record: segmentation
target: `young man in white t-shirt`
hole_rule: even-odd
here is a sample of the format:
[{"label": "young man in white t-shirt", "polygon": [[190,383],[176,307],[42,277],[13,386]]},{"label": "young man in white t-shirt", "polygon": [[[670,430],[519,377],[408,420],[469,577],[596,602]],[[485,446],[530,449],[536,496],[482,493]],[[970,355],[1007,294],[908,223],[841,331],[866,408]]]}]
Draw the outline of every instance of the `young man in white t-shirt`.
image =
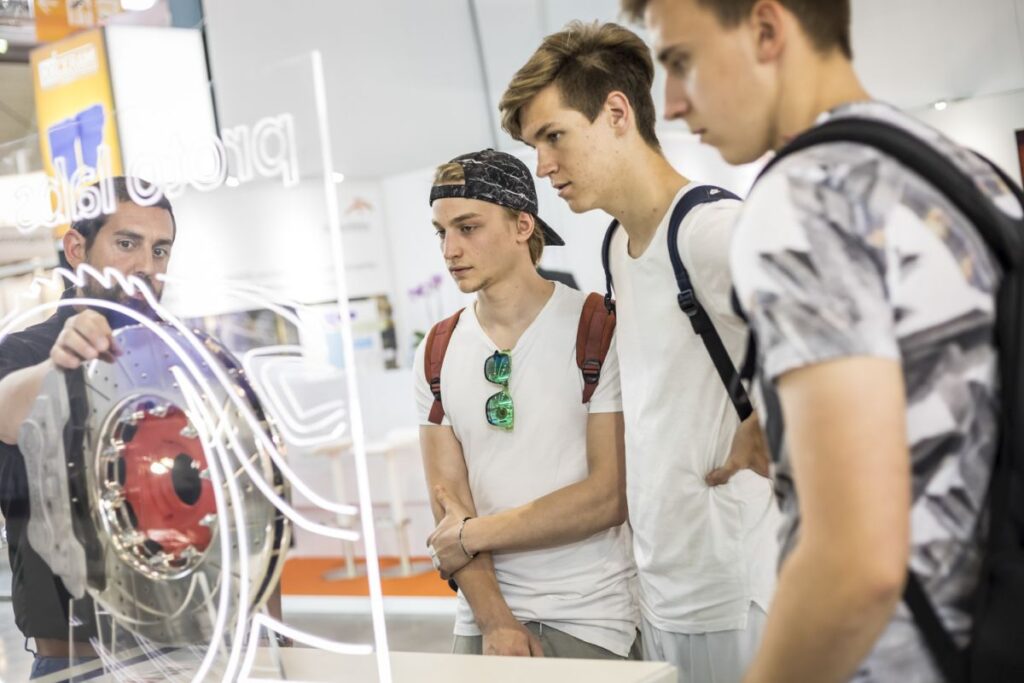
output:
[{"label": "young man in white t-shirt", "polygon": [[668,250],[678,250],[696,293],[733,364],[741,363],[747,329],[730,307],[729,245],[739,202],[725,199],[695,206],[682,221],[676,244],[668,245],[670,216],[689,191],[703,191],[672,168],[662,153],[654,131],[653,66],[648,48],[638,36],[616,24],[586,25],[576,22],[548,37],[510,83],[500,103],[505,130],[538,151],[538,176],[548,178],[574,212],[603,209],[619,222],[609,253],[619,327],[617,342],[626,430],[627,494],[639,579],[645,657],[670,661],[680,668],[682,681],[738,682],[759,641],[774,584],[778,514],[772,495],[766,452],[755,414],[741,422],[707,349],[677,302],[677,285]]},{"label": "young man in white t-shirt", "polygon": [[[447,267],[462,292],[477,294],[475,303],[463,310],[448,338],[438,376],[428,381],[424,368],[435,369],[433,332],[416,352],[415,373],[424,465],[439,529],[430,538],[430,551],[446,579],[452,572],[459,587],[454,649],[455,653],[612,658],[638,657],[638,614],[625,504],[623,427],[617,363],[612,339],[596,386],[584,404],[584,378],[577,364],[577,333],[586,295],[542,278],[535,269],[545,242],[558,245],[564,242],[537,215],[536,193],[528,168],[509,154],[487,150],[458,157],[438,169],[431,193],[433,220]],[[490,526],[505,530],[485,546],[474,545],[474,531]]]}]

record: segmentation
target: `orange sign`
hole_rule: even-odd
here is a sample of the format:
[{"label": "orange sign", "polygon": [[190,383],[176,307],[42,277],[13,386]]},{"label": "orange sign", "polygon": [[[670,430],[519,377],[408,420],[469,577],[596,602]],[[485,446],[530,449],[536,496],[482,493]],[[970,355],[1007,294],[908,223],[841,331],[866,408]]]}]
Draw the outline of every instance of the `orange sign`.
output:
[{"label": "orange sign", "polygon": [[108,17],[122,11],[120,0],[34,0],[37,43],[46,43],[60,39],[77,31],[96,27],[103,24]]},{"label": "orange sign", "polygon": [[102,29],[93,29],[33,50],[30,54],[41,152],[44,169],[50,181],[58,212],[70,216],[69,199],[74,197],[76,187],[88,185],[99,179],[122,174],[122,161],[104,38]]}]

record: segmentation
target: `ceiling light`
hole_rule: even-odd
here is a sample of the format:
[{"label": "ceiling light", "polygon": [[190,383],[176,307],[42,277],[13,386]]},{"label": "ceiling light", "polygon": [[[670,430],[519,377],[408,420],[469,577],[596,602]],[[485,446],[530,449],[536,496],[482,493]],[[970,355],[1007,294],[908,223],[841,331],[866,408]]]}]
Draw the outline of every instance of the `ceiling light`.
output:
[{"label": "ceiling light", "polygon": [[234,188],[239,186],[239,181],[236,177],[228,176],[225,182],[225,186]]},{"label": "ceiling light", "polygon": [[948,106],[948,101],[944,100],[939,100],[934,102],[932,106],[937,111],[941,111],[945,110]]},{"label": "ceiling light", "polygon": [[151,9],[156,4],[156,0],[121,0],[122,9],[126,11],[145,11]]},{"label": "ceiling light", "polygon": [[332,172],[332,179],[334,183],[342,183],[345,178],[344,174],[339,172]]}]

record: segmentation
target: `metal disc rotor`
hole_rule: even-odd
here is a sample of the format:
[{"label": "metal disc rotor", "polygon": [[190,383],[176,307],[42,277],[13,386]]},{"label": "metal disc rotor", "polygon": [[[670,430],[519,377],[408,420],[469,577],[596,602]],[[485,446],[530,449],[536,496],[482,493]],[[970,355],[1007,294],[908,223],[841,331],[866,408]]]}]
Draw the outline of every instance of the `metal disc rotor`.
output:
[{"label": "metal disc rotor", "polygon": [[[259,607],[277,582],[290,536],[290,525],[256,485],[255,474],[274,494],[287,498],[288,487],[264,445],[268,442],[283,450],[237,360],[217,342],[198,333],[193,333],[221,374],[221,378],[187,336],[168,324],[158,326],[192,363],[191,369],[165,339],[143,325],[117,329],[114,339],[123,352],[112,364],[96,360],[87,365],[85,376],[88,411],[84,448],[91,510],[105,558],[103,576],[89,576],[90,593],[122,626],[158,644],[206,644],[213,634],[221,591],[228,591],[229,620],[237,617],[237,611]],[[191,403],[171,368],[184,370],[180,377],[199,392]],[[247,604],[239,604],[242,565],[248,567]],[[252,475],[241,466],[243,460],[251,466]]]}]

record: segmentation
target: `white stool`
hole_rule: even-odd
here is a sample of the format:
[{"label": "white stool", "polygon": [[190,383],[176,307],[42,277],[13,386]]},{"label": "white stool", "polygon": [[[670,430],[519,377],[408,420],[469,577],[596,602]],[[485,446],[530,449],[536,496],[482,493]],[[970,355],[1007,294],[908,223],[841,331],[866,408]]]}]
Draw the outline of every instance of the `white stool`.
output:
[{"label": "white stool", "polygon": [[[394,529],[399,555],[399,570],[382,570],[381,575],[412,576],[413,570],[408,535],[409,518],[406,513],[404,498],[402,494],[398,465],[399,454],[403,449],[418,446],[418,428],[394,429],[383,439],[366,443],[367,466],[372,459],[383,457],[387,471],[389,498],[389,516],[373,520],[376,526],[389,526]],[[343,456],[355,454],[349,441],[327,449],[322,448],[316,450],[329,456],[332,482],[336,500],[344,500],[346,496]],[[356,568],[354,544],[345,542],[343,546],[345,563],[343,567],[329,570],[323,574],[324,580],[340,580],[354,578],[365,572]],[[351,518],[339,519],[339,524],[351,525]],[[430,569],[430,565],[425,563],[423,569]]]}]

